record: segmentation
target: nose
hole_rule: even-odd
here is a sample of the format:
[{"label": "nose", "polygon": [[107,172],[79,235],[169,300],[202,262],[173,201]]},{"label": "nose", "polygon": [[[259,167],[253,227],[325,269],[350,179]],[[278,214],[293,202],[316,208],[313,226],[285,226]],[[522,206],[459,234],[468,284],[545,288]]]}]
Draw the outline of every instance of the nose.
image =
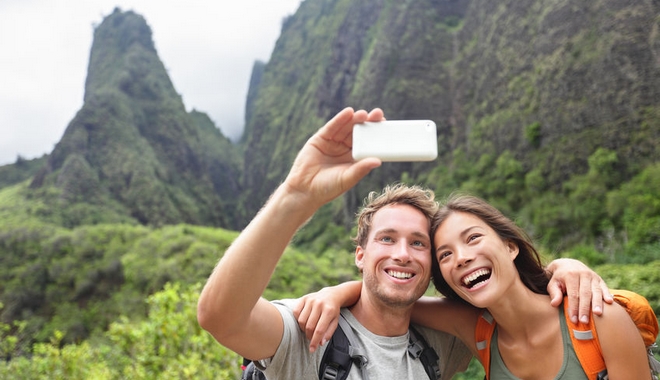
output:
[{"label": "nose", "polygon": [[457,249],[455,253],[456,259],[457,267],[461,268],[467,265],[474,260],[474,257],[472,253],[469,249]]},{"label": "nose", "polygon": [[402,240],[394,246],[392,254],[393,259],[398,262],[405,263],[409,262],[411,259],[411,255],[409,251],[410,247],[405,241],[406,240]]}]

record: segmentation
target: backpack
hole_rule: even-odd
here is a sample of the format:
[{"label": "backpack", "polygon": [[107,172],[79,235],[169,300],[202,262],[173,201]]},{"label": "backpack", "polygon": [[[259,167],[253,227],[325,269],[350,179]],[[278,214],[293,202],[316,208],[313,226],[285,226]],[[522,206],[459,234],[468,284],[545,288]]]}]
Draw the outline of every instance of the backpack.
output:
[{"label": "backpack", "polygon": [[[652,349],[658,346],[655,343],[659,330],[657,318],[651,306],[644,297],[634,292],[623,290],[610,290],[614,297],[614,300],[626,310],[634,321],[647,348],[650,369],[654,380],[658,380],[657,375],[660,371],[660,363],[653,355]],[[607,372],[592,317],[588,324],[573,324],[568,315],[568,303],[565,297],[564,308],[567,325],[571,333],[571,339],[573,347],[583,369],[590,380],[608,380]],[[479,356],[486,372],[486,378],[489,378],[490,356],[490,342],[496,324],[489,312],[484,311],[478,320],[475,330],[476,344]]]},{"label": "backpack", "polygon": [[[366,369],[368,359],[357,344],[357,340],[352,329],[342,315],[339,319],[339,324],[332,337],[328,343],[319,367],[319,380],[345,380],[354,364],[362,371],[362,379],[368,380]],[[441,376],[438,363],[439,358],[434,349],[430,347],[422,335],[411,325],[409,329],[409,337],[408,354],[415,359],[419,358],[424,366],[425,371],[431,380],[438,380]],[[243,370],[241,380],[266,380],[265,375],[255,366],[253,361],[243,358]]]}]

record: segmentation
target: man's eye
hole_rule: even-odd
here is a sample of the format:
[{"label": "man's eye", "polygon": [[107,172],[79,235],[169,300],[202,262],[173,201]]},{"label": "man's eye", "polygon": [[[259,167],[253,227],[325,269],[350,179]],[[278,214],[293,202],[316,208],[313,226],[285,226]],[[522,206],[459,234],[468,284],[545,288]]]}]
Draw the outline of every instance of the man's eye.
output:
[{"label": "man's eye", "polygon": [[425,246],[424,242],[420,241],[416,241],[411,245],[418,247],[423,247]]},{"label": "man's eye", "polygon": [[382,236],[380,240],[384,242],[392,242],[393,240],[392,238],[388,236],[384,236],[383,238]]}]

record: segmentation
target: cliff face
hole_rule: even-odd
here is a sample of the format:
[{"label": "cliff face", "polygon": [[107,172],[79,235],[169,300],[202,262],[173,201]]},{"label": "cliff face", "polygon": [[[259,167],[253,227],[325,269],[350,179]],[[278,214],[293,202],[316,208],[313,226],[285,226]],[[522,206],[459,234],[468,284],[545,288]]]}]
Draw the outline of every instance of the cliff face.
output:
[{"label": "cliff face", "polygon": [[629,178],[658,157],[655,147],[660,143],[660,113],[658,37],[659,3],[638,0],[548,1],[429,0],[398,2],[379,0],[356,2],[345,0],[307,0],[283,25],[282,34],[260,80],[244,137],[246,144],[243,183],[248,191],[242,201],[249,219],[284,176],[298,149],[317,128],[344,106],[368,109],[381,106],[389,119],[432,118],[439,127],[440,159],[430,164],[386,164],[345,198],[345,224],[365,193],[404,176],[423,183],[430,172],[452,170],[461,162],[492,162],[505,153],[522,164],[524,172],[534,171],[545,181],[540,188],[558,191],[569,177],[587,172],[588,158],[598,147],[616,151],[621,178]]},{"label": "cliff face", "polygon": [[114,204],[139,222],[148,224],[187,223],[233,226],[233,202],[225,197],[239,192],[238,177],[239,157],[235,147],[205,118],[196,113],[191,115],[186,112],[180,96],[176,92],[154,47],[150,28],[142,17],[132,12],[122,12],[117,9],[95,29],[91,52],[83,106],[71,122],[49,158],[47,166],[32,182],[32,187],[56,186],[61,192],[60,199],[72,203],[81,202],[99,205]]},{"label": "cliff face", "polygon": [[[47,164],[31,183],[34,190],[55,188],[59,202],[110,207],[109,215],[128,215],[134,221],[151,224],[191,222],[239,229],[248,222],[287,173],[298,150],[318,128],[343,107],[383,108],[388,119],[433,119],[438,126],[439,159],[429,163],[386,163],[329,210],[323,221],[348,226],[357,207],[367,192],[401,179],[429,186],[443,192],[464,188],[485,196],[494,195],[486,188],[499,186],[497,197],[509,197],[509,208],[539,198],[537,194],[566,193],[566,182],[589,171],[589,158],[599,150],[612,164],[618,183],[627,181],[660,158],[656,148],[660,143],[660,3],[639,0],[549,1],[424,0],[396,2],[389,0],[304,0],[296,13],[283,21],[282,32],[268,63],[255,63],[246,105],[246,128],[239,147],[231,144],[202,112],[187,113],[155,51],[150,30],[142,17],[130,12],[115,11],[95,30],[84,104],[49,157]],[[106,208],[91,220],[104,220]],[[73,216],[73,224],[90,220]]]},{"label": "cliff face", "polygon": [[[264,71],[245,132],[246,145],[243,184],[249,192],[242,201],[248,216],[254,213],[285,175],[298,150],[312,133],[334,114],[346,106],[369,109],[381,106],[389,119],[428,118],[435,120],[442,132],[448,129],[451,112],[451,65],[455,49],[452,28],[464,15],[469,1],[432,1],[396,2],[377,0],[356,2],[344,0],[315,0],[303,2],[295,15],[287,19],[272,56]],[[348,209],[353,209],[366,192],[400,177],[403,171],[415,176],[434,164],[387,164],[346,198]]]},{"label": "cliff face", "polygon": [[453,147],[464,146],[474,155],[510,150],[530,168],[536,167],[547,176],[549,181],[559,184],[572,174],[586,171],[587,157],[599,147],[615,150],[624,160],[623,167],[659,159],[654,147],[658,142],[657,110],[660,103],[660,69],[658,57],[658,15],[660,8],[658,2],[605,0],[568,2],[503,1],[493,2],[474,0],[468,10],[464,25],[457,35],[460,53],[454,63],[456,87],[454,99],[452,138]]}]

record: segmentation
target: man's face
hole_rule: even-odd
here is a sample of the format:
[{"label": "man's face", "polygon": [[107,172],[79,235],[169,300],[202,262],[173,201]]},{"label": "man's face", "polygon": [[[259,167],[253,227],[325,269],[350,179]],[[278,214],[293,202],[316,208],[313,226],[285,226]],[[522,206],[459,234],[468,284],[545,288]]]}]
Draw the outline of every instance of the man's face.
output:
[{"label": "man's face", "polygon": [[392,307],[406,308],[411,306],[426,290],[429,284],[431,268],[431,241],[429,233],[430,227],[428,220],[421,211],[409,205],[396,204],[386,206],[375,213],[372,220],[372,224],[365,247],[356,247],[356,264],[363,273],[363,283],[368,296],[373,298],[370,302],[377,302]]}]

